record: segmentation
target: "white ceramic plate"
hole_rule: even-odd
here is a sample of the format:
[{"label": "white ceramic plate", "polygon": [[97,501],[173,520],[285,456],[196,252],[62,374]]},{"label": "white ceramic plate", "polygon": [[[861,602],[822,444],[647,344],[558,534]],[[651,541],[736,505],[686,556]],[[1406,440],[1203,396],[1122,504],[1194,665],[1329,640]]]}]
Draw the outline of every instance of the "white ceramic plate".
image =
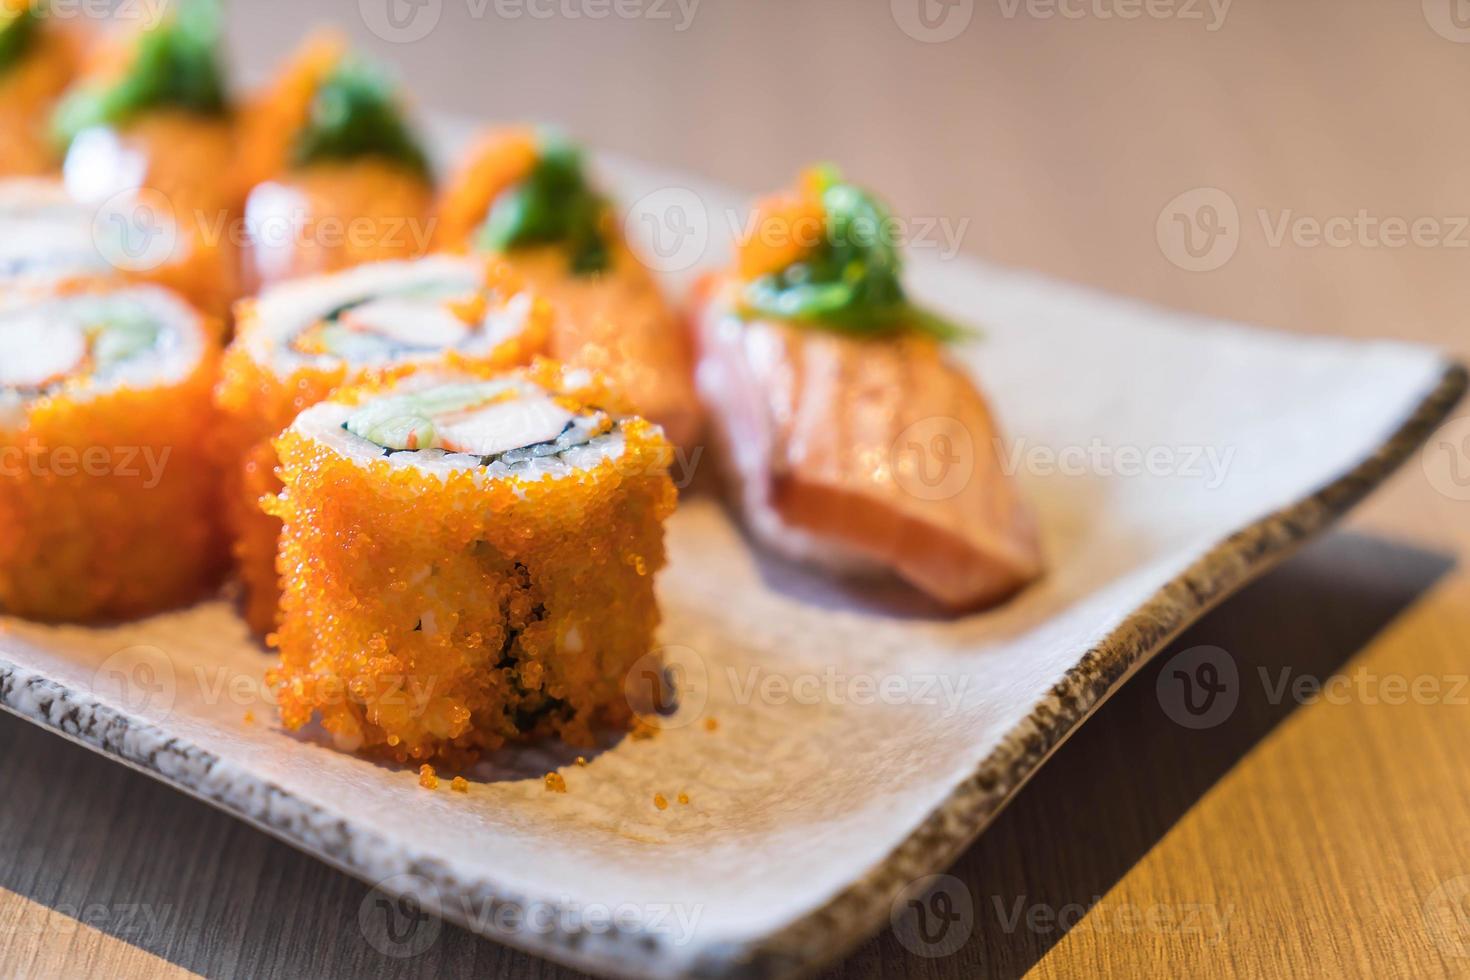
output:
[{"label": "white ceramic plate", "polygon": [[[1427,349],[1279,335],[1180,315],[964,260],[912,259],[912,280],[921,298],[988,331],[984,342],[960,352],[998,408],[1012,443],[1006,451],[1039,515],[1052,572],[1042,583],[997,611],[948,620],[899,594],[851,590],[756,555],[712,499],[689,499],[670,524],[672,564],[660,579],[670,657],[683,668],[683,703],[658,737],[617,742],[579,768],[554,745],[511,752],[480,767],[468,794],[420,789],[416,773],[354,758],[279,729],[259,687],[264,656],[223,601],[113,629],[52,628],[7,620],[0,635],[0,704],[198,796],[399,897],[408,896],[489,937],[597,972],[650,976],[780,974],[811,968],[841,953],[886,922],[894,897],[913,880],[947,866],[1059,743],[1120,683],[1192,619],[1326,526],[1387,476],[1450,411],[1464,387],[1464,373]],[[606,162],[635,234],[663,228],[656,257],[678,290],[695,260],[718,261],[743,212],[741,197],[689,179]],[[411,945],[422,937],[409,900],[364,904],[362,923],[374,941]],[[569,792],[546,792],[541,774],[561,764]]]}]

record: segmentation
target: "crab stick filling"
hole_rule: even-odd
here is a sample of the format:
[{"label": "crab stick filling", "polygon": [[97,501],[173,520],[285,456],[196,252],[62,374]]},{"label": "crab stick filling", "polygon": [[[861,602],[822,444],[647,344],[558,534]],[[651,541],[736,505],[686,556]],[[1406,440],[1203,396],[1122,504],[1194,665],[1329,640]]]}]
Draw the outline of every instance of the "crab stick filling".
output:
[{"label": "crab stick filling", "polygon": [[585,443],[611,428],[612,419],[601,411],[575,413],[562,401],[530,385],[492,381],[443,384],[416,392],[379,399],[357,409],[342,426],[348,431],[391,452],[437,449],[480,457],[487,462],[513,451],[527,450],[531,456],[561,452]]}]

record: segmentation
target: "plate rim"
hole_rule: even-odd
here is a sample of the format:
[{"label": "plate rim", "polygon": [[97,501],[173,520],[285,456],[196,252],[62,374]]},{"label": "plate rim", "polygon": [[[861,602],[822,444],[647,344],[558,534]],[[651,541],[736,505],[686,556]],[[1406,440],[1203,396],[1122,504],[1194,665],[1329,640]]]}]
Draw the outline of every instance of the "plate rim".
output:
[{"label": "plate rim", "polygon": [[[1199,617],[1327,529],[1393,475],[1452,413],[1465,394],[1470,377],[1464,365],[1440,351],[1441,375],[1387,439],[1351,468],[1312,493],[1223,538],[1140,605],[1069,668],[1063,677],[963,780],[878,862],[831,898],[776,931],[747,942],[714,944],[689,957],[664,959],[660,937],[636,930],[601,933],[508,931],[478,923],[442,904],[434,910],[443,918],[485,938],[570,967],[621,976],[783,977],[813,973],[844,956],[879,929],[895,896],[911,881],[944,870],[978,837],[1039,768],[1124,682]],[[487,902],[520,910],[522,922],[538,907],[557,908],[556,903],[533,900],[487,880],[461,881],[443,861],[354,823],[350,818],[303,800],[270,781],[246,774],[229,761],[92,696],[0,657],[0,708],[208,803],[372,887],[384,886],[385,867],[372,867],[359,855],[377,853],[400,874],[425,879],[441,894],[461,899],[461,909]],[[254,808],[229,797],[243,788],[231,780],[241,781]]]}]

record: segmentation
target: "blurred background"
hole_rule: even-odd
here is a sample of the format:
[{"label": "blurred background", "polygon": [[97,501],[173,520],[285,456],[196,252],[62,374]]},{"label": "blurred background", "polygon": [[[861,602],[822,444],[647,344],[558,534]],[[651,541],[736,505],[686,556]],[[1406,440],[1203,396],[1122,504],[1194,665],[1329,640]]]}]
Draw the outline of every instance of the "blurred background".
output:
[{"label": "blurred background", "polygon": [[[626,0],[254,0],[234,4],[230,15],[236,65],[245,77],[260,77],[316,22],[336,21],[364,49],[397,66],[422,108],[500,120],[527,118],[560,123],[594,145],[757,191],[784,186],[805,162],[830,158],[889,196],[899,213],[968,221],[961,248],[967,253],[1187,309],[1280,327],[1411,338],[1460,324],[1469,298],[1470,126],[1461,87],[1470,75],[1470,8],[1456,21],[1463,0],[1288,0]],[[1239,212],[1213,266],[1192,272],[1171,261],[1156,232],[1160,214],[1180,195],[1203,187],[1220,190]],[[1419,221],[1418,244],[1394,227]]]}]

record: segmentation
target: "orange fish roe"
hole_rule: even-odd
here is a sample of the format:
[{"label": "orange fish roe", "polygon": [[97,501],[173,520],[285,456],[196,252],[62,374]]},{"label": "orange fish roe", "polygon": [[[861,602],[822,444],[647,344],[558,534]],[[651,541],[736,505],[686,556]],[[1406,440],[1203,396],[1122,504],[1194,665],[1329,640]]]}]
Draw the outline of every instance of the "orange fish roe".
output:
[{"label": "orange fish roe", "polygon": [[439,785],[439,780],[433,765],[425,764],[419,768],[419,783],[421,787],[431,790],[437,789]]},{"label": "orange fish roe", "polygon": [[362,262],[413,257],[426,250],[434,192],[425,174],[378,155],[361,155],[350,159],[293,166],[292,147],[311,117],[318,92],[350,53],[344,36],[325,29],[309,35],[271,85],[245,105],[242,118],[237,179],[253,199],[262,184],[270,183],[265,193],[292,199],[303,221],[284,246],[268,241],[249,242],[246,249],[247,285],[253,290],[279,280],[346,268]]},{"label": "orange fish roe", "polygon": [[575,762],[577,766],[582,767],[586,767],[588,763],[585,757],[580,755],[576,757]]},{"label": "orange fish roe", "polygon": [[553,792],[564,793],[568,790],[564,778],[560,773],[552,771],[546,774],[544,778],[545,790]]},{"label": "orange fish roe", "polygon": [[[601,230],[609,248],[607,267],[590,276],[572,271],[567,249],[558,244],[514,246],[505,257],[537,293],[546,297],[557,311],[550,343],[550,355],[566,363],[600,372],[631,400],[638,414],[662,426],[674,445],[693,446],[702,425],[702,410],[692,383],[692,352],[680,317],[665,298],[646,264],[633,253],[608,215]],[[534,127],[522,125],[493,129],[480,138],[446,182],[435,209],[434,248],[451,252],[474,250],[477,233],[502,195],[529,177],[543,155],[543,136]]]},{"label": "orange fish roe", "polygon": [[682,805],[689,805],[690,799],[686,792],[681,792],[678,794],[677,799],[678,803]]},{"label": "orange fish roe", "polygon": [[[510,474],[492,477],[481,468],[426,470],[376,455],[353,458],[303,432],[314,410],[276,440],[284,488],[268,509],[285,523],[280,545],[284,590],[279,638],[280,664],[269,672],[286,727],[296,730],[317,715],[342,748],[364,750],[398,759],[456,759],[518,739],[559,736],[571,744],[592,745],[594,726],[628,727],[633,716],[622,690],[627,671],[650,649],[659,616],[652,576],[665,562],[663,522],[673,512],[677,494],[666,472],[672,449],[657,428],[638,418],[621,420],[622,450],[609,456],[593,454],[568,474],[531,480]],[[572,389],[558,364],[541,362],[516,374],[566,403],[606,406],[611,395],[600,387]],[[357,405],[392,392],[393,381],[345,389],[325,409]]]},{"label": "orange fish roe", "polygon": [[12,614],[43,620],[70,621],[135,617],[194,601],[212,590],[224,565],[223,542],[217,526],[214,475],[206,451],[215,430],[209,395],[218,363],[218,350],[202,318],[180,302],[177,308],[196,318],[190,328],[202,337],[202,358],[185,378],[153,387],[121,387],[89,393],[90,379],[76,375],[58,390],[20,405],[13,420],[0,422],[0,450],[8,464],[0,467],[0,606]]},{"label": "orange fish roe", "polygon": [[[237,305],[237,338],[225,353],[215,399],[223,419],[216,441],[219,454],[225,516],[244,593],[244,616],[253,633],[263,637],[277,625],[280,595],[276,566],[280,521],[260,509],[260,499],[281,489],[275,471],[277,460],[271,440],[303,410],[327,398],[338,386],[392,378],[411,373],[424,365],[422,359],[385,366],[308,363],[284,375],[260,360],[249,337],[263,329],[257,318],[255,301],[247,300]],[[545,350],[552,313],[549,307],[539,300],[533,303],[524,330],[482,356],[469,357],[448,350],[435,359],[436,366],[488,376],[511,366],[524,364]],[[497,262],[486,263],[484,290],[509,298],[522,290],[521,281]]]},{"label": "orange fish roe", "polygon": [[669,805],[665,796],[661,793],[656,793],[653,798],[653,802],[656,808],[662,811],[667,809]]},{"label": "orange fish roe", "polygon": [[[79,32],[66,29],[54,19],[44,17],[35,29],[36,35],[24,53],[0,75],[0,172],[7,176],[42,175],[53,171],[59,163],[55,142],[48,130],[47,123],[53,104],[74,77],[82,54]],[[12,2],[4,5],[8,12],[13,12],[16,4]]]},{"label": "orange fish roe", "polygon": [[657,720],[648,716],[638,716],[629,735],[635,740],[641,741],[651,739],[661,730]]},{"label": "orange fish roe", "polygon": [[705,730],[709,732],[715,732],[718,728],[718,720],[713,717],[705,719],[704,726]]},{"label": "orange fish roe", "polygon": [[679,446],[691,447],[702,428],[702,410],[692,382],[693,358],[686,329],[647,268],[622,241],[613,244],[610,268],[595,276],[571,275],[564,253],[552,245],[513,250],[505,259],[531,290],[546,298],[555,310],[548,353],[559,361],[600,372],[630,401],[638,414],[663,427],[670,441]]},{"label": "orange fish roe", "polygon": [[[288,193],[299,203],[302,224],[285,247],[272,237],[246,243],[247,283],[256,290],[287,279],[336,271],[367,262],[416,257],[424,252],[429,234],[433,192],[422,176],[390,162],[369,156],[338,163],[316,163],[303,170],[284,174],[271,182],[270,194]],[[350,234],[339,233],[344,226],[352,229]],[[258,198],[250,196],[247,205]]]},{"label": "orange fish roe", "polygon": [[740,276],[745,279],[754,279],[766,274],[778,272],[799,261],[823,241],[826,219],[817,176],[814,172],[808,171],[797,190],[771,196],[756,202],[753,233],[737,247],[737,265]]},{"label": "orange fish roe", "polygon": [[436,205],[435,247],[453,250],[464,250],[470,246],[476,232],[499,195],[528,176],[536,164],[540,153],[537,134],[531,126],[515,126],[490,131],[467,153],[461,166],[446,183],[446,188]]},{"label": "orange fish roe", "polygon": [[467,780],[461,776],[456,776],[451,781],[451,790],[460,793],[468,793],[469,785]]},{"label": "orange fish roe", "polygon": [[247,711],[244,714],[242,718],[243,723],[248,724],[254,724],[256,720],[256,717],[253,711]]},{"label": "orange fish roe", "polygon": [[309,120],[312,103],[319,88],[348,52],[349,46],[345,36],[334,30],[320,29],[308,36],[293,54],[289,63],[263,91],[246,105],[242,114],[242,137],[239,148],[239,171],[242,182],[249,186],[270,179],[288,167],[292,143]]}]

